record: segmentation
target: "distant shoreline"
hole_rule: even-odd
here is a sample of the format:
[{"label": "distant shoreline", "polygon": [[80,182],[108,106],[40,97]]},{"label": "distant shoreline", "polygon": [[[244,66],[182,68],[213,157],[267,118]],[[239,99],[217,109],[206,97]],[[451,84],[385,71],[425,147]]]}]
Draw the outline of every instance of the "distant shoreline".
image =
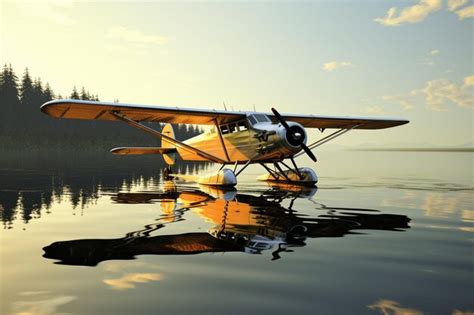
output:
[{"label": "distant shoreline", "polygon": [[474,148],[368,148],[366,149],[352,149],[355,151],[390,151],[409,152],[470,152],[470,153],[474,152]]}]

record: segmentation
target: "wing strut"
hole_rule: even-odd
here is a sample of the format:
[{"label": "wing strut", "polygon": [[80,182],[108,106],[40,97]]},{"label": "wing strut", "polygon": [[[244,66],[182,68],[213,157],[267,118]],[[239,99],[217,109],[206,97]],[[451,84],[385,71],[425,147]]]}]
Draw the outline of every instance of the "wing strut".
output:
[{"label": "wing strut", "polygon": [[[336,138],[353,129],[358,127],[359,125],[358,123],[357,125],[353,125],[352,127],[345,129],[340,129],[334,132],[327,136],[316,141],[307,147],[311,150],[327,142]],[[302,151],[294,156],[294,158],[296,158],[306,152]]]},{"label": "wing strut", "polygon": [[205,152],[175,139],[161,133],[151,128],[141,124],[137,122],[118,112],[112,111],[111,114],[120,120],[124,121],[126,123],[131,126],[149,133],[161,138],[166,142],[174,144],[184,150],[193,153],[217,163],[225,164],[225,161],[211,154]]}]

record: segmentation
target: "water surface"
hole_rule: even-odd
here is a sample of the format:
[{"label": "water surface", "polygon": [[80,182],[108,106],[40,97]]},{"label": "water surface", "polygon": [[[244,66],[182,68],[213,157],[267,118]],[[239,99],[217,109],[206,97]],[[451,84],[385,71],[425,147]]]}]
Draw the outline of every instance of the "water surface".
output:
[{"label": "water surface", "polygon": [[[151,157],[120,157],[82,156],[4,158],[0,168],[0,200],[3,229],[1,233],[1,314],[70,314],[223,314],[301,313],[306,314],[382,314],[386,313],[451,314],[474,311],[473,234],[474,230],[473,165],[471,153],[359,152],[322,152],[315,168],[320,176],[318,188],[308,189],[287,185],[269,186],[254,180],[264,170],[253,166],[241,176],[236,190],[222,191],[179,180],[172,182],[163,181],[161,174],[162,163]],[[211,165],[181,164],[178,170],[191,176],[215,167]],[[301,161],[307,166],[314,165],[308,161]]]}]

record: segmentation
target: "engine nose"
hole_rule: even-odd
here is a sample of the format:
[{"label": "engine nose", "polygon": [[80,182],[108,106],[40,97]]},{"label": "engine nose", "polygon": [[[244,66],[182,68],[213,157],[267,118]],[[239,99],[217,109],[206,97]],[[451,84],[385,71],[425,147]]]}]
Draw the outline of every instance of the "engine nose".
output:
[{"label": "engine nose", "polygon": [[286,143],[287,142],[290,146],[299,148],[300,147],[302,143],[306,144],[307,137],[304,128],[300,125],[296,123],[291,122],[290,124],[289,122],[290,131],[292,132],[288,132],[285,128],[284,130]]}]

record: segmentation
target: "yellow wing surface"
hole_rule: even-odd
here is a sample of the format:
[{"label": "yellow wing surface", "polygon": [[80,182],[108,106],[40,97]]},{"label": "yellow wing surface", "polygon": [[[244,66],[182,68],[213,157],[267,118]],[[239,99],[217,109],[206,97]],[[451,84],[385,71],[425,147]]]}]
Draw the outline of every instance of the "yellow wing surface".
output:
[{"label": "yellow wing surface", "polygon": [[[272,113],[233,111],[198,109],[166,106],[150,105],[142,105],[115,103],[62,99],[64,100],[54,100],[46,103],[41,106],[41,111],[48,115],[58,118],[94,120],[118,120],[118,118],[111,113],[118,113],[136,121],[143,122],[177,123],[185,124],[212,125],[216,123],[223,124],[242,119],[251,114],[265,114],[276,123],[277,121]],[[296,122],[307,128],[326,128],[349,129],[356,125],[358,129],[380,129],[394,127],[408,123],[410,121],[404,119],[390,118],[343,117],[333,116],[324,116],[309,114],[300,115],[298,114],[281,114],[286,120]]]}]

